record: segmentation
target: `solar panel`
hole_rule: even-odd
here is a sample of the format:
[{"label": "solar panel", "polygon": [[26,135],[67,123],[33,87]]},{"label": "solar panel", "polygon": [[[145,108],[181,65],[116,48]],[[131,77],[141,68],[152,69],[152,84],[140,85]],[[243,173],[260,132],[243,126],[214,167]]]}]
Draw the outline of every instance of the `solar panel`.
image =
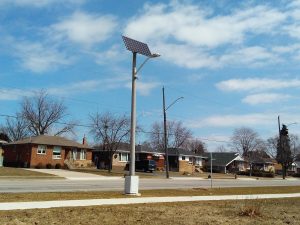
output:
[{"label": "solar panel", "polygon": [[152,55],[147,44],[143,43],[133,39],[129,38],[125,36],[122,36],[124,42],[127,49],[130,51],[138,53],[148,57],[152,57]]}]

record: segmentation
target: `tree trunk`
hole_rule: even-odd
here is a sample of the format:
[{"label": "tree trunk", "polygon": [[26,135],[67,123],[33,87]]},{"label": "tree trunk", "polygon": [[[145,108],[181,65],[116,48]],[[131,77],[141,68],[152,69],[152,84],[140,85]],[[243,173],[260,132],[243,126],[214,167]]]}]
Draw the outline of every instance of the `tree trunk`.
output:
[{"label": "tree trunk", "polygon": [[284,180],[286,177],[286,166],[284,165],[282,165],[282,174]]},{"label": "tree trunk", "polygon": [[111,173],[112,169],[112,163],[113,155],[111,151],[109,151],[109,161],[108,172]]}]

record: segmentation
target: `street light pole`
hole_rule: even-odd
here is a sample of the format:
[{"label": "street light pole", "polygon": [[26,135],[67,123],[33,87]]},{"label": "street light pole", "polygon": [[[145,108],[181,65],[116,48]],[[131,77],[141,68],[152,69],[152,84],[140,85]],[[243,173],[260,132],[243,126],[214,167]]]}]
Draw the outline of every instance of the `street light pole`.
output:
[{"label": "street light pole", "polygon": [[213,185],[212,182],[212,178],[213,180],[212,175],[212,163],[213,157],[212,159],[213,155],[211,151],[210,154],[210,179],[211,183],[210,181],[211,185],[211,189]]},{"label": "street light pole", "polygon": [[[136,84],[137,74],[147,61],[151,58],[159,57],[160,55],[157,53],[151,53],[147,44],[143,43],[127,37],[126,36],[122,36],[125,45],[127,50],[131,51],[133,55],[132,64],[132,85],[131,108],[131,119],[130,142],[130,163],[129,176],[125,176],[125,186],[124,190],[125,194],[132,195],[138,195],[139,177],[135,175],[135,143],[136,121]],[[145,61],[140,65],[138,69],[136,67],[136,62],[137,54],[143,55],[147,57]]]},{"label": "street light pole", "polygon": [[169,168],[168,151],[168,146],[167,148],[168,143],[167,136],[167,132],[166,117],[165,100],[165,96],[164,87],[162,88],[163,94],[163,107],[164,123],[164,142],[165,158],[165,166],[166,174],[166,178],[169,179]]},{"label": "street light pole", "polygon": [[164,124],[164,142],[165,158],[165,162],[166,178],[169,179],[169,167],[168,150],[168,146],[167,131],[167,127],[166,112],[171,106],[175,104],[178,100],[183,99],[183,97],[180,97],[178,98],[174,101],[166,108],[165,105],[165,98],[164,85],[162,89],[163,95],[163,106]]},{"label": "street light pole", "polygon": [[131,106],[131,120],[130,139],[130,167],[129,176],[135,176],[135,141],[136,121],[136,78],[137,80],[136,73],[136,59],[137,53],[135,52],[133,52],[132,69],[132,87]]}]

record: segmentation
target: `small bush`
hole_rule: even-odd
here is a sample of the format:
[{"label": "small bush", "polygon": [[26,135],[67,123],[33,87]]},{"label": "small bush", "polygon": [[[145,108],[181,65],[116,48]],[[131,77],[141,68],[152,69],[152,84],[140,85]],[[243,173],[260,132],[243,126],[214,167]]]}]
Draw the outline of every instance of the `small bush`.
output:
[{"label": "small bush", "polygon": [[300,173],[296,173],[292,175],[294,176],[292,177],[300,177]]},{"label": "small bush", "polygon": [[44,167],[42,163],[38,163],[35,167],[36,169],[40,169]]},{"label": "small bush", "polygon": [[49,163],[47,163],[46,166],[47,169],[52,169],[52,165]]},{"label": "small bush", "polygon": [[62,165],[58,163],[55,165],[55,169],[61,169],[62,167]]},{"label": "small bush", "polygon": [[[259,171],[252,171],[252,176],[261,177],[268,177],[272,178],[276,176],[275,175],[273,172]],[[250,171],[248,170],[246,171],[241,171],[237,172],[237,175],[241,175],[250,176]]]},{"label": "small bush", "polygon": [[262,216],[262,201],[260,201],[256,199],[257,200],[245,200],[243,205],[241,207],[239,211],[239,215],[241,216],[254,217],[258,216]]}]

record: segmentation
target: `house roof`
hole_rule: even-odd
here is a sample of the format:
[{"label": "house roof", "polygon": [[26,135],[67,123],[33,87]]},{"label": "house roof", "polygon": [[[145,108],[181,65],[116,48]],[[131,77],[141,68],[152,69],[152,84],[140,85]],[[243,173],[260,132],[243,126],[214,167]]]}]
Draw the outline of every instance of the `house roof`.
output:
[{"label": "house roof", "polygon": [[13,142],[6,144],[8,145],[12,145],[31,144],[39,144],[57,146],[74,147],[81,148],[90,149],[92,148],[87,145],[84,145],[79,143],[75,141],[70,140],[63,137],[57,136],[39,135],[40,136],[36,136],[30,137]]},{"label": "house roof", "polygon": [[[226,166],[231,163],[231,162],[235,160],[239,161],[243,161],[244,160],[240,157],[239,153],[235,152],[213,152],[212,155],[213,160],[212,161],[212,165],[215,166]],[[210,161],[211,155],[211,153],[203,153],[205,154],[203,155],[208,157],[208,161]]]},{"label": "house roof", "polygon": [[198,154],[188,150],[180,148],[168,148],[168,155],[179,156],[179,155],[190,156],[195,156],[202,157],[202,155]]}]

